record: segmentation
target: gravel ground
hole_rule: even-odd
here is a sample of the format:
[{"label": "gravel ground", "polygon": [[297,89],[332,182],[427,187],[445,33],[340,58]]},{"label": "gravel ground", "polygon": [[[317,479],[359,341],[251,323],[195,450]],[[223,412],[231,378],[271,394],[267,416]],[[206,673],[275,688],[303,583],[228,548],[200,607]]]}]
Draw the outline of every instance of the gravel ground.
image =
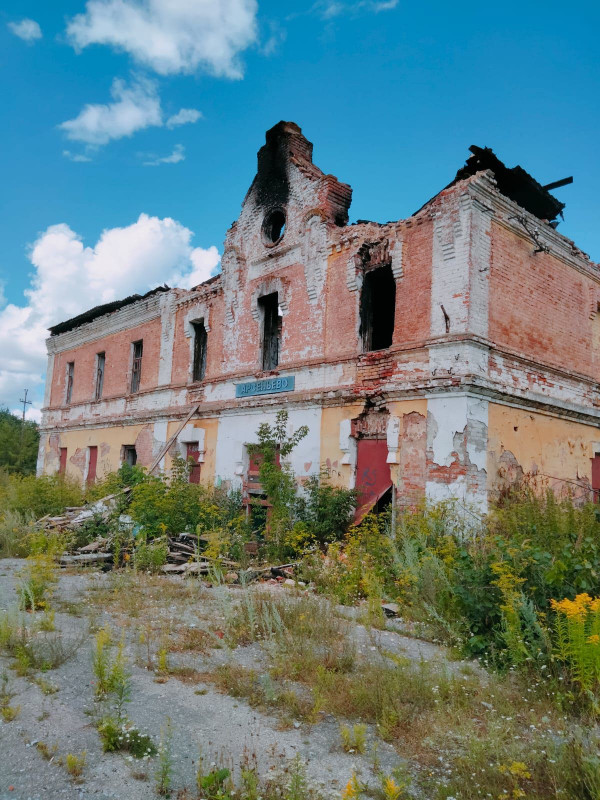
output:
[{"label": "gravel ground", "polygon": [[[110,584],[110,576],[98,573],[62,573],[52,603],[57,609],[55,626],[76,651],[72,658],[43,677],[59,689],[47,697],[31,679],[16,677],[6,658],[0,657],[0,674],[9,674],[9,688],[15,695],[10,705],[22,707],[16,720],[0,724],[0,800],[50,800],[88,797],[133,800],[155,797],[155,759],[146,762],[130,761],[122,754],[104,754],[94,723],[95,705],[91,657],[93,634],[89,628],[110,622],[114,628],[124,623],[117,613],[110,614],[94,601],[94,591]],[[372,758],[346,753],[340,748],[339,723],[330,714],[313,726],[297,722],[283,730],[279,716],[258,712],[244,701],[217,692],[211,684],[188,683],[172,678],[164,683],[157,683],[155,673],[133,665],[133,693],[126,712],[137,726],[158,741],[160,728],[169,717],[173,726],[174,788],[194,787],[199,746],[207,759],[238,765],[246,752],[255,755],[261,775],[272,769],[282,769],[297,754],[306,762],[308,778],[325,796],[339,797],[354,768],[366,782],[372,779]],[[365,657],[378,648],[414,659],[445,661],[444,649],[389,631],[372,631],[356,624],[353,628],[361,656]],[[265,655],[257,645],[232,649],[222,646],[204,655],[188,652],[178,661],[205,673],[220,664],[231,663],[258,669],[265,666]],[[234,591],[222,588],[198,593],[198,603],[172,604],[156,612],[192,625],[219,618],[219,609]],[[15,607],[17,574],[25,562],[14,559],[0,560],[0,611]],[[79,754],[86,751],[86,763],[82,783],[76,784],[57,761],[68,753]],[[377,754],[383,769],[389,771],[400,763],[392,747],[379,741]],[[39,741],[58,749],[55,758],[49,763],[36,748]],[[140,653],[132,642],[126,648],[132,665]],[[181,578],[164,578],[164,582],[179,582]],[[369,731],[368,740],[373,741],[373,731]]]}]

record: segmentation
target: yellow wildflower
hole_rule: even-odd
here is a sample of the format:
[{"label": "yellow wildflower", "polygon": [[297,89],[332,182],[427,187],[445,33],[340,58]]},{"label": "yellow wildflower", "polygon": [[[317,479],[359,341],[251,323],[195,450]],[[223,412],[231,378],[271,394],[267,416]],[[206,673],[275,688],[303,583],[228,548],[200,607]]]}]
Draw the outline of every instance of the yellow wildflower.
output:
[{"label": "yellow wildflower", "polygon": [[392,777],[387,777],[383,783],[383,787],[384,793],[386,800],[398,800],[402,791],[401,787],[397,785]]},{"label": "yellow wildflower", "polygon": [[589,636],[587,640],[587,643],[593,644],[597,645],[600,644],[600,635],[596,634],[592,634],[594,635]]},{"label": "yellow wildflower", "polygon": [[352,777],[348,782],[342,794],[342,800],[357,800],[360,796],[361,792],[361,788],[355,773],[353,773]]},{"label": "yellow wildflower", "polygon": [[521,762],[512,762],[509,768],[509,772],[514,776],[520,778],[530,779],[531,775],[525,763]]}]

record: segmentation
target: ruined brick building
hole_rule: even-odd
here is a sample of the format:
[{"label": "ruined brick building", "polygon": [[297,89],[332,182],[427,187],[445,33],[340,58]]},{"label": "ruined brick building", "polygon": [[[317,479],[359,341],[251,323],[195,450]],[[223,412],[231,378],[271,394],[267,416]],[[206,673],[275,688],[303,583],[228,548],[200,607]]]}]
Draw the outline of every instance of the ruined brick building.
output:
[{"label": "ruined brick building", "polygon": [[400,503],[457,496],[484,509],[492,494],[525,472],[545,476],[551,485],[600,488],[600,313],[600,268],[554,228],[563,205],[520,167],[509,169],[487,149],[471,148],[473,154],[451,183],[408,219],[383,224],[367,221],[348,224],[351,188],[312,164],[312,146],[296,124],[281,122],[269,131],[258,155],[258,169],[237,220],[226,234],[221,274],[190,290],[164,287],[97,308],[52,328],[39,457],[39,472],[63,472],[87,482],[117,468],[124,461],[169,469],[174,450],[193,460],[190,480],[248,488],[250,465],[246,446],[262,421],[272,421],[278,409],[287,408],[291,428],[307,425],[310,432],[290,457],[299,480],[326,468],[335,484],[359,488],[367,505],[395,489]]}]

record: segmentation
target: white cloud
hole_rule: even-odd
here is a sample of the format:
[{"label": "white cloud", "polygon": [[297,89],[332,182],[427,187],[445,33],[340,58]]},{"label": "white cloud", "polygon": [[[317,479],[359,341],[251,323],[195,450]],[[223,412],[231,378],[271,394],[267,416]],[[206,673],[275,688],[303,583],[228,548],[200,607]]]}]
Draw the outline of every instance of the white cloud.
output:
[{"label": "white cloud", "polygon": [[218,249],[213,246],[206,249],[191,247],[193,232],[172,218],[159,218],[141,214],[138,220],[129,226],[105,230],[93,247],[85,246],[80,237],[66,224],[53,225],[40,235],[30,248],[29,256],[34,270],[24,305],[9,304],[0,310],[0,404],[13,408],[25,386],[39,395],[43,384],[46,361],[45,341],[48,327],[72,317],[93,306],[145,291],[165,282],[171,286],[191,287],[210,277],[219,261]]},{"label": "white cloud", "polygon": [[[58,127],[65,132],[69,139],[87,144],[87,153],[82,154],[63,149],[63,155],[73,161],[80,162],[91,161],[88,153],[112,140],[130,136],[138,131],[148,127],[161,127],[165,125],[170,129],[187,124],[194,123],[202,117],[202,113],[196,109],[182,108],[164,121],[161,103],[156,82],[137,76],[128,84],[119,78],[114,80],[111,89],[111,95],[114,102],[107,104],[87,104],[74,119],[61,123]],[[184,159],[183,152],[177,157],[174,151],[172,160],[158,163],[175,163]]]},{"label": "white cloud", "polygon": [[69,150],[63,150],[62,152],[63,156],[74,162],[90,162],[92,159],[88,156],[84,154],[80,153],[75,153]]},{"label": "white cloud", "polygon": [[143,162],[145,166],[158,166],[162,164],[175,164],[185,160],[185,148],[180,144],[176,144],[172,153],[165,157],[151,157],[150,160]]},{"label": "white cloud", "polygon": [[356,15],[362,12],[369,12],[378,13],[395,9],[397,7],[399,0],[359,0],[356,2],[340,2],[337,0],[317,0],[312,9],[324,19],[331,19],[345,15]]},{"label": "white cloud", "polygon": [[182,108],[178,113],[168,118],[165,124],[167,128],[171,129],[178,126],[191,123],[194,123],[199,120],[203,116],[201,112],[195,109]]},{"label": "white cloud", "polygon": [[108,104],[87,104],[76,118],[67,121],[59,125],[69,139],[82,142],[94,146],[104,145],[111,140],[133,135],[137,131],[150,126],[163,126],[160,100],[155,82],[137,77],[129,86],[122,79],[114,79],[110,92],[115,102]]},{"label": "white cloud", "polygon": [[18,22],[9,22],[8,25],[9,29],[17,36],[26,42],[31,43],[38,39],[42,38],[42,32],[38,23],[31,19],[25,18]]},{"label": "white cloud", "polygon": [[257,0],[87,0],[85,12],[72,18],[67,25],[67,34],[75,49],[82,49],[93,44],[107,45],[127,53],[139,63],[163,75],[193,72],[201,68],[217,76],[241,78],[243,71],[239,55],[257,40]]}]

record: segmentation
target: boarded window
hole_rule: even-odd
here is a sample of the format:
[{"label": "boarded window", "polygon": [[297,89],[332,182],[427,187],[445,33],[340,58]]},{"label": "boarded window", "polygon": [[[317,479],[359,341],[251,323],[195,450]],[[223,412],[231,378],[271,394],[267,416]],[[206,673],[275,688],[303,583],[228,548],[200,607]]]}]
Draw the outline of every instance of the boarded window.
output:
[{"label": "boarded window", "polygon": [[258,302],[263,321],[262,352],[262,370],[272,370],[276,368],[279,362],[280,343],[282,324],[282,319],[279,308],[278,297],[278,293],[274,292],[259,299]]},{"label": "boarded window", "polygon": [[200,474],[201,466],[199,460],[199,451],[197,443],[187,443],[187,461],[189,468],[189,483],[199,484],[200,480]]},{"label": "boarded window", "polygon": [[133,342],[133,356],[131,382],[131,392],[135,393],[139,391],[141,379],[143,348],[143,340]]},{"label": "boarded window", "polygon": [[207,332],[203,321],[192,323],[194,335],[193,370],[192,377],[194,381],[200,381],[204,379],[206,368]]},{"label": "boarded window", "polygon": [[369,271],[365,273],[361,296],[361,333],[364,352],[380,350],[390,347],[393,338],[395,318],[395,306],[396,286],[390,264]]},{"label": "boarded window", "polygon": [[66,471],[67,457],[67,448],[60,448],[59,459],[59,474],[64,475]]},{"label": "boarded window", "polygon": [[101,352],[96,355],[96,373],[94,397],[97,400],[101,399],[103,392],[103,386],[105,366],[105,353]]},{"label": "boarded window", "polygon": [[97,446],[90,446],[88,449],[88,463],[87,480],[87,484],[90,485],[94,483],[96,478],[98,449]]},{"label": "boarded window", "polygon": [[65,398],[67,404],[72,402],[72,398],[73,391],[74,373],[74,362],[68,362],[67,367],[66,394]]},{"label": "boarded window", "polygon": [[123,463],[131,466],[135,466],[137,462],[137,454],[136,449],[134,445],[125,445],[123,448]]}]

